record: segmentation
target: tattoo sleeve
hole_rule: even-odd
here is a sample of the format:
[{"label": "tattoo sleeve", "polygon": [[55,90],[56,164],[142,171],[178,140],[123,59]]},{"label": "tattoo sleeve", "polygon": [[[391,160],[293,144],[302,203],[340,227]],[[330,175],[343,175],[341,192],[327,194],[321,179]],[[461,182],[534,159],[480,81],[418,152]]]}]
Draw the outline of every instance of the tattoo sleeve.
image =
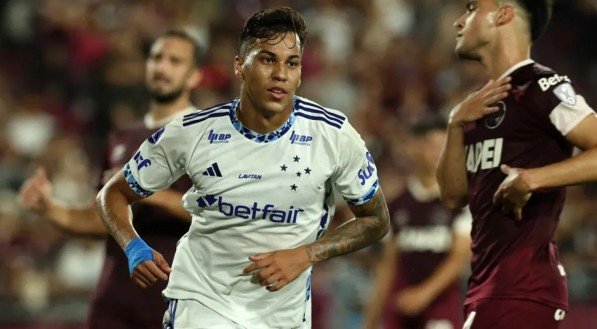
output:
[{"label": "tattoo sleeve", "polygon": [[334,232],[329,232],[322,238],[308,245],[307,250],[310,262],[314,264],[343,254],[355,251],[375,243],[385,236],[389,229],[389,214],[383,193],[381,187],[374,197],[368,202],[362,205],[351,205],[350,208],[357,217],[339,226]]}]

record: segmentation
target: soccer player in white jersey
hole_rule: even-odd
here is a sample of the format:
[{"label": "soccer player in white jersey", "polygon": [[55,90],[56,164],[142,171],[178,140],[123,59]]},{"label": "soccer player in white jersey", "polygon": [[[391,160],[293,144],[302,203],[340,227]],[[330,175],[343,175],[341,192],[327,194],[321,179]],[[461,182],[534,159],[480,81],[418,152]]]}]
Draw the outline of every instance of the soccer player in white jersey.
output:
[{"label": "soccer player in white jersey", "polygon": [[[164,294],[171,302],[164,318],[164,328],[241,328],[250,329],[273,328],[310,328],[310,286],[311,266],[332,257],[354,251],[379,241],[389,230],[388,210],[377,178],[377,169],[361,138],[342,114],[295,95],[301,76],[301,57],[306,39],[305,24],[300,14],[289,8],[260,10],[247,21],[240,38],[240,51],[234,62],[235,73],[241,82],[240,98],[199,112],[178,117],[146,141],[120,174],[113,177],[98,195],[97,203],[106,226],[125,252],[133,268],[132,277],[140,286],[148,286],[157,280],[170,278]],[[183,196],[183,204],[193,217],[190,230],[179,242],[171,270],[167,263],[154,261],[155,252],[140,238],[130,224],[127,213],[128,205],[170,184],[184,173],[191,178],[195,186]],[[356,217],[333,231],[325,232],[334,213],[334,190],[347,200]]]}]

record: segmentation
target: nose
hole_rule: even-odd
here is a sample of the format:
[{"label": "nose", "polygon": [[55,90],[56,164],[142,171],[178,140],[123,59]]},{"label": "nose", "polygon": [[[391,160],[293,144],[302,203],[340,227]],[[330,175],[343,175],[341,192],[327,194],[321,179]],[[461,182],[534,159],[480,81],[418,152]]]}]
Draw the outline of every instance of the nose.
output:
[{"label": "nose", "polygon": [[462,30],[464,26],[464,23],[466,14],[463,14],[455,21],[453,25],[457,30],[458,31]]},{"label": "nose", "polygon": [[274,71],[273,69],[272,75],[273,79],[279,81],[286,81],[287,77],[287,71],[288,69],[286,63],[282,62],[278,62],[275,66]]}]

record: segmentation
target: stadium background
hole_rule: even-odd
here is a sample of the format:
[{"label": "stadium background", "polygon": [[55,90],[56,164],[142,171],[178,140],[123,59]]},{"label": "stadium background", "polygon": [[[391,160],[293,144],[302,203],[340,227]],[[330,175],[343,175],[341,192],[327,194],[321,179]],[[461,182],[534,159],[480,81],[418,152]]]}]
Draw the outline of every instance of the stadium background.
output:
[{"label": "stadium background", "polygon": [[[18,189],[35,167],[42,165],[48,169],[59,200],[74,204],[83,204],[92,200],[105,135],[109,129],[126,125],[144,114],[147,97],[143,87],[144,55],[153,38],[168,27],[183,26],[193,31],[206,47],[205,79],[194,95],[196,105],[202,107],[235,97],[239,91],[232,73],[232,62],[237,50],[238,36],[245,19],[258,8],[290,4],[305,15],[310,35],[303,58],[303,80],[299,94],[345,112],[376,156],[385,192],[389,197],[401,188],[409,168],[401,149],[409,125],[430,113],[445,113],[485,79],[479,65],[457,61],[453,54],[455,32],[451,23],[464,11],[464,1],[426,0],[322,0],[314,1],[206,0],[197,1],[153,0],[144,1],[90,0],[5,0],[0,2],[0,328],[80,328],[101,267],[103,250],[101,241],[69,237],[46,222],[20,209],[17,200]],[[563,262],[568,272],[572,308],[564,328],[597,328],[597,186],[569,189],[569,196],[557,236]],[[597,108],[597,2],[593,0],[559,0],[546,35],[534,47],[533,58],[571,77],[593,108]],[[358,328],[364,302],[371,287],[371,273],[376,247],[325,263],[315,271],[314,293],[317,299],[315,328]]]}]

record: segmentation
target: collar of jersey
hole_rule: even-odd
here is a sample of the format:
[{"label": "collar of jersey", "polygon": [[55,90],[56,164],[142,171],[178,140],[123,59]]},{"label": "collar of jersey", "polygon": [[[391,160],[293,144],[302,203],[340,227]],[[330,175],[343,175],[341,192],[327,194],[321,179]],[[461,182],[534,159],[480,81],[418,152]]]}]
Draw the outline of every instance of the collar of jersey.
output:
[{"label": "collar of jersey", "polygon": [[285,123],[280,127],[276,130],[266,134],[260,134],[252,131],[244,126],[237,117],[237,110],[240,103],[240,99],[234,99],[232,109],[230,113],[230,119],[233,126],[238,132],[248,139],[258,143],[267,143],[272,142],[278,139],[284,135],[293,125],[296,119],[294,112],[296,105],[297,99],[296,96],[293,100],[293,109],[289,117]]}]

